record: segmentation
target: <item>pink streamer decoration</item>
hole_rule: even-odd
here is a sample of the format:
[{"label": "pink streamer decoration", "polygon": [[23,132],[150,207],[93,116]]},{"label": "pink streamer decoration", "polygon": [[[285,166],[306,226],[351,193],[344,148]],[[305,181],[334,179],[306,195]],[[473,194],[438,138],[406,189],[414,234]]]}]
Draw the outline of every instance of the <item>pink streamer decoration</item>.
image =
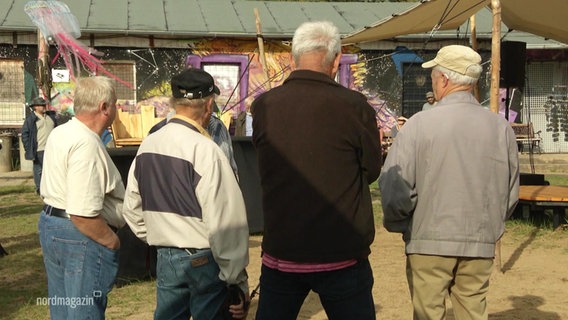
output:
[{"label": "pink streamer decoration", "polygon": [[26,4],[25,10],[32,21],[41,31],[46,39],[55,43],[58,49],[57,56],[52,60],[52,65],[60,55],[70,73],[71,79],[76,80],[74,68],[79,75],[82,67],[85,68],[91,73],[96,74],[102,73],[133,90],[133,85],[121,79],[107,70],[103,66],[103,62],[92,55],[98,52],[94,49],[90,48],[75,39],[80,37],[81,33],[76,18],[72,14],[66,4],[59,1],[43,0],[45,1],[31,1]]}]

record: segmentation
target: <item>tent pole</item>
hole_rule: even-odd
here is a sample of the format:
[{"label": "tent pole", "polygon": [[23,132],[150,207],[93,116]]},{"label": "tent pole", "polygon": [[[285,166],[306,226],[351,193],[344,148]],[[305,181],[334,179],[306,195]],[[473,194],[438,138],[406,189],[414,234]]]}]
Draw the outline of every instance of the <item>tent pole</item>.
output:
[{"label": "tent pole", "polygon": [[268,73],[264,48],[264,40],[262,35],[262,31],[260,17],[259,12],[257,8],[254,8],[255,19],[256,25],[257,34],[257,38],[259,50],[259,56],[261,64],[263,68],[263,72],[267,80],[266,84],[269,90],[271,87],[270,79],[268,75]]},{"label": "tent pole", "polygon": [[49,45],[41,32],[38,28],[38,60],[37,71],[38,87],[40,88],[45,99],[49,101],[51,100],[51,90],[52,86],[51,71],[51,67],[49,59]]},{"label": "tent pole", "polygon": [[492,112],[498,113],[499,109],[499,104],[500,58],[500,48],[501,26],[501,7],[500,0],[491,0],[491,3],[493,15],[492,40],[491,61],[491,76],[490,99],[490,108]]},{"label": "tent pole", "polygon": [[[492,112],[498,113],[499,109],[499,97],[500,75],[500,49],[501,27],[501,7],[500,0],[491,0],[491,4],[493,15],[492,40],[491,61],[491,77],[490,100],[490,108]],[[502,272],[501,249],[501,241],[500,239],[496,242],[495,251],[495,261],[498,272]]]},{"label": "tent pole", "polygon": [[[478,45],[476,33],[476,23],[475,14],[470,17],[470,29],[471,39],[472,49],[477,52],[478,50]],[[480,99],[479,87],[479,83],[477,83],[474,87],[474,88],[473,92],[475,97],[478,101],[482,101]]]}]

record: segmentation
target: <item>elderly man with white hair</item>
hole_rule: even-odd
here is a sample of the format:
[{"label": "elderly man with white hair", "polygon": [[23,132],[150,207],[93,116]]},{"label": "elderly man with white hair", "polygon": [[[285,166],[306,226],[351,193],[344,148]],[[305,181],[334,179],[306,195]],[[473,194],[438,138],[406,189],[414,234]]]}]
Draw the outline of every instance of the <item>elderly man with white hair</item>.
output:
[{"label": "elderly man with white hair", "polygon": [[384,216],[384,225],[389,231],[402,233],[406,246],[407,263],[406,270],[414,311],[414,319],[444,319],[446,314],[445,297],[449,294],[456,319],[488,319],[486,296],[487,296],[496,243],[504,232],[504,222],[511,214],[518,200],[519,180],[518,154],[513,130],[504,118],[483,108],[471,93],[482,71],[480,56],[468,46],[452,45],[441,48],[434,59],[423,64],[423,68],[431,68],[432,88],[438,103],[436,108],[415,114],[399,132],[386,160],[379,179]]},{"label": "elderly man with white hair", "polygon": [[103,131],[111,125],[116,115],[116,95],[112,80],[106,77],[97,76],[79,79],[75,90],[74,101],[74,118],[53,130],[47,139],[40,192],[45,204],[39,218],[38,228],[47,277],[51,319],[104,319],[108,294],[112,289],[117,274],[120,242],[115,230],[126,224],[121,213],[125,190],[120,173],[114,164],[100,138]]},{"label": "elderly man with white hair", "polygon": [[258,155],[263,201],[264,225],[263,250],[259,306],[255,319],[296,319],[303,301],[311,290],[317,293],[329,319],[376,319],[372,293],[373,277],[368,257],[375,233],[369,184],[375,181],[380,173],[381,157],[379,134],[373,109],[362,94],[343,87],[334,80],[339,65],[341,50],[338,28],[328,22],[309,22],[301,25],[295,32],[292,43],[293,71],[283,84],[259,96],[252,104],[253,120],[253,141]]}]

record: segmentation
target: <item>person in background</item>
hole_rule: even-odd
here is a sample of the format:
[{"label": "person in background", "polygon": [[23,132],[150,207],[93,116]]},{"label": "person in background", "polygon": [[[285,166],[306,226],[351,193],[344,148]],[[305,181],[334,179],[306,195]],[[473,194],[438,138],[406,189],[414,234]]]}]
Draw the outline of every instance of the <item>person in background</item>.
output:
[{"label": "person in background", "polygon": [[[228,130],[225,126],[223,122],[219,119],[216,113],[218,110],[218,108],[215,101],[213,101],[213,109],[214,111],[211,116],[207,127],[207,131],[212,138],[214,142],[218,145],[225,154],[229,160],[232,168],[235,174],[238,178],[238,168],[234,157],[234,153],[232,144],[232,140]],[[167,115],[164,119],[157,123],[149,130],[149,135],[155,132],[167,124],[168,121],[176,115],[175,111],[173,108]]]},{"label": "person in background", "polygon": [[236,127],[235,136],[252,136],[253,129],[252,128],[252,113],[250,108],[252,103],[252,97],[250,97],[245,100],[246,107],[245,111],[240,112],[236,120]]},{"label": "person in background", "polygon": [[262,265],[260,283],[260,296],[256,319],[296,319],[304,300],[311,290],[317,293],[329,319],[375,319],[376,315],[372,292],[374,280],[368,257],[375,233],[373,212],[369,187],[378,177],[381,165],[381,151],[375,112],[364,95],[346,88],[334,81],[341,56],[340,38],[337,27],[328,22],[309,22],[301,25],[295,32],[292,42],[293,71],[281,86],[274,88],[255,99],[251,108],[253,115],[253,143],[257,151],[262,192],[264,224]]},{"label": "person in background", "polygon": [[214,111],[212,114],[208,125],[206,129],[211,136],[213,140],[221,149],[227,157],[235,174],[238,179],[238,168],[234,157],[234,153],[232,144],[232,140],[228,129],[217,115],[218,107],[215,101],[212,102]]},{"label": "person in background", "polygon": [[400,116],[397,118],[397,122],[396,125],[392,127],[390,131],[391,133],[391,137],[394,138],[395,138],[400,130],[406,122],[408,120],[406,117]]},{"label": "person in background", "polygon": [[[146,137],[142,142],[129,171],[124,208],[124,215],[133,233],[142,240],[157,248],[157,304],[154,319],[221,319],[225,316],[241,319],[246,318],[249,298],[246,268],[248,261],[248,227],[245,204],[236,177],[226,156],[204,128],[209,124],[215,96],[219,90],[210,74],[200,69],[188,69],[171,79],[172,95],[171,104],[177,113],[160,129]],[[231,292],[241,293],[234,302],[227,299]]]},{"label": "person in background", "polygon": [[45,204],[40,215],[38,226],[40,240],[47,277],[49,299],[56,301],[82,301],[76,304],[66,303],[56,303],[50,304],[51,319],[104,319],[108,294],[112,288],[117,274],[120,242],[115,230],[125,224],[122,214],[122,203],[125,191],[121,176],[102,143],[101,134],[113,121],[116,115],[116,96],[112,80],[105,77],[97,76],[79,79],[76,86],[74,98],[75,117],[53,130],[48,139],[45,148],[43,173],[41,181],[41,195]]},{"label": "person in background", "polygon": [[422,68],[431,68],[432,87],[436,97],[440,98],[437,107],[427,112],[420,112],[412,116],[398,133],[384,164],[379,180],[384,216],[383,224],[388,231],[402,233],[406,246],[406,273],[411,296],[415,319],[445,319],[446,311],[445,299],[449,293],[455,319],[488,319],[487,297],[496,244],[504,233],[504,222],[512,213],[518,201],[519,189],[519,168],[517,147],[512,127],[502,117],[483,108],[471,93],[482,71],[481,56],[467,46],[452,45],[441,48],[434,59],[422,64]]},{"label": "person in background", "polygon": [[423,104],[422,111],[425,111],[430,109],[436,106],[437,103],[433,91],[432,93],[431,91],[426,93],[426,102]]},{"label": "person in background", "polygon": [[26,118],[22,127],[22,143],[25,150],[25,160],[33,160],[33,174],[36,192],[39,196],[40,193],[40,186],[45,148],[47,139],[52,130],[57,126],[57,123],[54,111],[47,110],[47,101],[41,97],[37,97],[32,100],[29,105],[33,111]]}]

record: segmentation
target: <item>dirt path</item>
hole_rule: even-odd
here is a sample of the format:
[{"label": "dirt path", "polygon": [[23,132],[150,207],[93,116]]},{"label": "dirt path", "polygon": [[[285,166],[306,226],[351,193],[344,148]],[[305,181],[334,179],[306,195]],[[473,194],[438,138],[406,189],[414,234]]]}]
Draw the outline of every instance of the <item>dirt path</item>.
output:
[{"label": "dirt path", "polygon": [[[488,299],[489,307],[489,319],[532,319],[545,320],[568,319],[568,237],[565,231],[559,230],[546,235],[537,235],[538,229],[525,231],[525,235],[517,235],[506,233],[502,241],[502,272],[494,271]],[[375,277],[374,294],[378,319],[412,319],[412,313],[404,270],[405,264],[404,247],[400,235],[389,233],[380,227],[372,248],[371,261]],[[261,236],[251,237],[250,248],[251,258],[249,272],[251,288],[257,285],[260,268],[260,248]],[[317,296],[310,294],[305,302],[298,319],[327,319]],[[255,298],[252,304],[249,319],[253,319],[258,300]],[[450,310],[448,319],[454,319]]]}]

